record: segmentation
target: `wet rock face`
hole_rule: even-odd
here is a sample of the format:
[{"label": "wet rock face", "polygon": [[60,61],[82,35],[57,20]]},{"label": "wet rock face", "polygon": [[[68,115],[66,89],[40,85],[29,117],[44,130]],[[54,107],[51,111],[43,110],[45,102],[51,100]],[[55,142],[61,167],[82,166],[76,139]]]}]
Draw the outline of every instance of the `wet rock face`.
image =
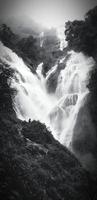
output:
[{"label": "wet rock face", "polygon": [[47,90],[49,93],[54,93],[56,90],[58,82],[58,78],[60,73],[60,70],[57,69],[56,71],[51,74],[50,75],[47,80],[46,84]]},{"label": "wet rock face", "polygon": [[92,116],[90,112],[90,109],[91,95],[87,95],[83,104],[81,107],[77,117],[76,123],[73,131],[74,135],[73,133],[72,145],[72,149],[74,153],[80,161],[85,169],[89,171],[93,176],[94,173],[97,177],[97,136],[96,129],[95,125],[92,120]]},{"label": "wet rock face", "polygon": [[41,200],[55,200],[53,199],[59,200],[63,199],[72,200],[89,200],[89,181],[85,172],[75,157],[64,147],[56,141],[53,137],[50,132],[47,131],[45,125],[43,125],[38,122],[23,122],[13,119],[9,118],[9,116],[5,116],[0,114],[0,200],[30,200],[34,199]]}]

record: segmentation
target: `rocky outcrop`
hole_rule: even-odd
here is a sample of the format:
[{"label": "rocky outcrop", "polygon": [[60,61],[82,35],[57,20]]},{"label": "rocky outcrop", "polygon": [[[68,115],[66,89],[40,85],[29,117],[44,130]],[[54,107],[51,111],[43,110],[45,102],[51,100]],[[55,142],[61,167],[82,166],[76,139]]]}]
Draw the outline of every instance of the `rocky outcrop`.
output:
[{"label": "rocky outcrop", "polygon": [[97,136],[95,124],[93,122],[92,117],[90,111],[91,98],[91,94],[88,94],[83,100],[83,102],[78,114],[75,126],[73,132],[72,144],[71,145],[74,153],[80,161],[85,169],[87,170],[93,175],[97,176]]}]

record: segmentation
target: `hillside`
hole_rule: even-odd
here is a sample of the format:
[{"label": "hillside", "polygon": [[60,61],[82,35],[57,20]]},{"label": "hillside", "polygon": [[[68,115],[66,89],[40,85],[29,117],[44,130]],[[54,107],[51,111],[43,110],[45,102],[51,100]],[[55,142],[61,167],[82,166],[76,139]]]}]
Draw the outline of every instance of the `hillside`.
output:
[{"label": "hillside", "polygon": [[75,157],[64,147],[57,141],[53,137],[51,133],[47,130],[45,125],[35,121],[23,122],[17,119],[15,113],[13,109],[12,101],[12,97],[14,96],[16,91],[9,89],[8,79],[12,76],[13,72],[9,71],[9,67],[5,72],[5,68],[4,64],[1,64],[0,83],[0,94],[2,94],[2,101],[0,101],[0,178],[0,199],[3,200],[28,200],[32,199],[43,200],[55,200],[53,199],[59,200],[63,199],[74,200],[86,200],[90,199],[90,194],[93,199],[94,193],[94,187],[92,187],[93,182],[90,179],[88,174],[84,170],[81,165]]},{"label": "hillside", "polygon": [[[22,57],[22,58],[26,64],[32,71],[34,74],[36,70],[38,65],[42,62],[43,62],[43,71],[44,77],[50,68],[51,69],[54,65],[55,65],[59,58],[61,58],[64,54],[64,52],[60,50],[60,42],[55,29],[54,30],[52,29],[48,31],[46,29],[42,38],[41,37],[40,33],[37,38],[37,36],[33,36],[33,31],[35,28],[36,27],[32,27],[32,31],[31,31],[29,35],[29,31],[27,29],[27,33],[28,35],[26,36],[21,37],[19,33],[14,33],[10,27],[11,26],[9,26],[5,24],[1,24],[0,27],[0,39],[3,43],[6,46],[12,49],[18,56]],[[43,45],[41,47],[41,40],[43,41]]]},{"label": "hillside", "polygon": [[1,20],[1,24],[3,23],[5,24],[12,29],[13,33],[18,35],[22,38],[31,36],[32,35],[34,37],[40,37],[38,36],[42,33],[40,32],[46,31],[46,28],[42,27],[32,19],[26,15],[18,15],[17,17],[13,16],[8,17],[7,19],[3,19]]}]

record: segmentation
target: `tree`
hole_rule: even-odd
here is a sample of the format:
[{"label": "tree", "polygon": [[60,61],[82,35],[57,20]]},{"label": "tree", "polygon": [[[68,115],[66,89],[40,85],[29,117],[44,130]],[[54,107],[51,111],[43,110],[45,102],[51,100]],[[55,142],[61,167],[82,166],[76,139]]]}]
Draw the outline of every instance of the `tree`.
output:
[{"label": "tree", "polygon": [[[10,78],[12,77],[13,73],[12,69],[11,69],[7,66],[3,64],[0,66],[1,70],[0,77],[0,111],[3,112],[13,112],[12,97],[13,96],[15,91],[14,90],[10,88]],[[8,81],[9,79],[9,83],[8,85]]]},{"label": "tree", "polygon": [[80,21],[76,20],[72,22],[69,21],[67,22],[65,27],[66,29],[65,31],[66,39],[68,42],[68,44],[69,48],[74,50],[78,52],[82,51],[84,53],[89,56],[93,56],[95,58],[97,55],[97,23],[97,7],[92,10],[91,10],[85,15],[85,19],[84,21]]}]

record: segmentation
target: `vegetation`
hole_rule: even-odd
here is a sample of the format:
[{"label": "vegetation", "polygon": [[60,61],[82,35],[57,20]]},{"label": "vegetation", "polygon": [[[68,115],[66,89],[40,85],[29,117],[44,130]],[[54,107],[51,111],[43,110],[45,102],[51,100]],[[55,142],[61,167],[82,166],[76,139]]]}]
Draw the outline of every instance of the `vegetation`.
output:
[{"label": "vegetation", "polygon": [[13,112],[12,97],[12,95],[13,97],[15,93],[14,89],[11,89],[10,86],[10,80],[13,75],[13,73],[12,69],[10,69],[8,65],[4,64],[0,64],[0,112],[7,112],[12,114]]},{"label": "vegetation", "polygon": [[[35,121],[23,122],[17,119],[12,106],[12,100],[15,91],[10,88],[10,79],[13,74],[9,67],[4,64],[0,64],[0,199],[3,200],[55,200],[89,200],[96,199],[95,193],[97,189],[95,185],[97,184],[93,183],[86,171],[82,167],[76,158],[64,147],[56,141],[48,130],[47,130],[45,125]],[[5,25],[0,26],[0,38],[4,44],[20,55],[29,66],[35,72],[37,63],[39,63],[43,58],[45,65],[43,73],[45,74],[56,61],[57,55],[57,51],[61,53],[58,48],[56,53],[54,49],[57,40],[53,40],[53,47],[51,52],[51,44],[48,43],[48,34],[45,39],[44,46],[40,47],[37,39],[30,36],[27,38],[21,38],[12,33],[12,31]],[[97,7],[86,14],[85,21],[66,22],[66,39],[68,42],[68,49],[73,49],[78,52],[81,51],[87,55],[92,56],[97,63],[97,54],[96,56],[97,42]],[[90,81],[88,86],[91,92],[91,103],[89,105],[94,123],[97,124],[97,87],[97,66],[96,64],[93,72],[92,72]],[[50,61],[50,67],[48,64]]]},{"label": "vegetation", "polygon": [[65,31],[66,39],[68,42],[68,44],[69,48],[73,49],[78,52],[81,51],[88,55],[89,56],[94,56],[92,57],[96,59],[97,45],[97,7],[96,7],[92,10],[91,10],[86,14],[85,19],[84,21],[80,21],[76,20],[72,22],[68,21],[66,24],[66,29]]},{"label": "vegetation", "polygon": [[49,69],[51,69],[53,65],[54,66],[59,57],[60,57],[64,54],[62,53],[64,52],[60,51],[59,40],[56,34],[56,31],[54,30],[46,31],[42,39],[43,39],[43,44],[41,47],[40,43],[41,37],[33,37],[33,35],[29,35],[28,37],[21,38],[20,35],[17,35],[14,33],[12,31],[6,24],[2,24],[0,27],[0,39],[4,44],[6,46],[10,48],[15,52],[16,52],[18,56],[22,57],[26,64],[31,69],[33,73],[35,73],[38,63],[39,65],[42,61],[44,63],[43,68],[43,73],[45,76]]},{"label": "vegetation", "polygon": [[66,23],[66,28],[65,32],[66,36],[66,39],[68,42],[69,49],[72,49],[76,51],[76,52],[80,52],[80,51],[89,56],[91,56],[93,57],[95,61],[95,65],[93,70],[90,75],[90,80],[88,86],[89,89],[91,93],[91,99],[89,107],[93,121],[97,129],[97,7],[95,7],[95,8],[91,10],[85,15],[85,19],[84,21],[80,21],[76,20],[72,22],[70,22],[70,21]]},{"label": "vegetation", "polygon": [[88,175],[81,166],[77,159],[64,147],[57,141],[53,137],[50,132],[47,130],[45,125],[35,121],[23,122],[17,119],[13,109],[12,102],[14,91],[10,89],[10,79],[13,74],[9,67],[10,66],[1,65],[0,78],[0,97],[1,95],[0,104],[0,200],[35,200],[33,199],[41,200],[52,200],[54,199],[59,200],[63,199],[74,200],[86,200],[90,199],[90,193],[94,194],[92,190],[89,185],[90,179]]},{"label": "vegetation", "polygon": [[28,122],[22,122],[10,119],[7,114],[4,118],[0,115],[0,178],[0,199],[8,200],[12,199],[17,200],[30,200],[34,199],[41,200],[45,199],[50,200],[56,199],[57,200],[65,199],[72,200],[77,200],[81,199],[86,200],[90,199],[89,195],[91,191],[89,191],[89,180],[87,175],[77,160],[66,148],[61,145],[56,141],[54,139],[50,132],[48,132],[45,126],[35,121],[27,123]]}]

